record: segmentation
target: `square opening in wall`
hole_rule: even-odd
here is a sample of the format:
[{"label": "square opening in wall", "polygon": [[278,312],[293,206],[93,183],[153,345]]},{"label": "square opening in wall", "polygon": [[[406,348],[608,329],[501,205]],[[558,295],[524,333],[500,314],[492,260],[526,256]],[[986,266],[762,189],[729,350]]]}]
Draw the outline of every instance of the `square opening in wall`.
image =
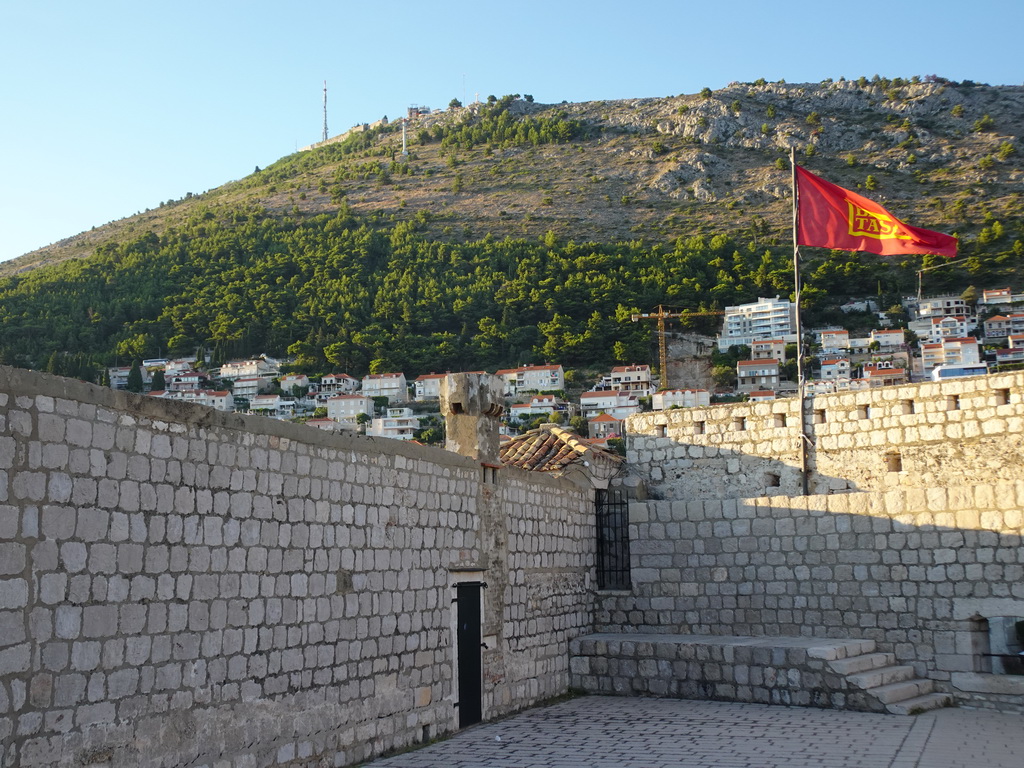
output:
[{"label": "square opening in wall", "polygon": [[655,436],[659,438],[663,438],[667,436],[667,425],[655,425]]},{"label": "square opening in wall", "polygon": [[862,420],[871,418],[871,406],[867,405],[861,405],[857,407],[857,418]]},{"label": "square opening in wall", "polygon": [[900,453],[896,452],[890,452],[885,455],[886,468],[888,472],[899,472],[903,471],[902,460]]},{"label": "square opening in wall", "polygon": [[764,474],[764,483],[765,487],[781,487],[781,474],[769,472]]},{"label": "square opening in wall", "polygon": [[951,395],[947,397],[946,406],[946,410],[949,411],[960,410],[960,395]]},{"label": "square opening in wall", "polygon": [[901,410],[903,415],[912,415],[916,413],[916,402],[912,399],[902,400],[901,406]]},{"label": "square opening in wall", "polygon": [[705,434],[706,429],[706,425],[705,421],[695,421],[694,424],[694,435],[701,435]]},{"label": "square opening in wall", "polygon": [[786,414],[782,413],[773,414],[774,424],[775,428],[783,428],[787,426],[787,419]]},{"label": "square opening in wall", "polygon": [[990,617],[988,621],[989,635],[989,656],[992,660],[991,667],[993,674],[1024,676],[1024,617],[1017,616],[1013,617],[1005,616],[1001,617]]},{"label": "square opening in wall", "polygon": [[813,412],[813,423],[817,424],[821,424],[826,422],[826,411],[823,409],[815,409]]},{"label": "square opening in wall", "polygon": [[738,417],[733,420],[733,427],[734,431],[745,431],[747,427],[746,424],[746,417]]},{"label": "square opening in wall", "polygon": [[994,389],[995,405],[1008,405],[1011,401],[1011,393],[1009,389]]}]

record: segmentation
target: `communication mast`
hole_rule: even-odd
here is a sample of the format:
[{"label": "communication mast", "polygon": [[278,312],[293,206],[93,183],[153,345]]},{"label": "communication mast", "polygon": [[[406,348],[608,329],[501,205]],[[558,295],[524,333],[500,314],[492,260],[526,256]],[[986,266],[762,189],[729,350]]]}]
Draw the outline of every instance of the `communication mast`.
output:
[{"label": "communication mast", "polygon": [[326,142],[328,138],[327,108],[327,84],[325,79],[324,83],[323,96],[323,124],[322,141]]}]

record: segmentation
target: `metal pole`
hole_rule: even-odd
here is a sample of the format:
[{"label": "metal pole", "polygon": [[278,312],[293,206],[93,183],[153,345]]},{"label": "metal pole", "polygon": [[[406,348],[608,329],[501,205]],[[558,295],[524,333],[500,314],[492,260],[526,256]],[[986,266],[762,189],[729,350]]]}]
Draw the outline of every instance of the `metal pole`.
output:
[{"label": "metal pole", "polygon": [[798,222],[798,193],[795,157],[795,148],[791,147],[790,161],[791,159],[792,205],[792,228],[793,248],[795,319],[797,342],[797,375],[799,411],[799,450],[801,469],[801,486],[803,495],[809,495],[809,475],[807,445],[809,441],[806,433],[805,408],[805,381],[803,367],[803,346],[800,301],[801,297],[801,281],[799,269],[799,247],[797,242]]}]

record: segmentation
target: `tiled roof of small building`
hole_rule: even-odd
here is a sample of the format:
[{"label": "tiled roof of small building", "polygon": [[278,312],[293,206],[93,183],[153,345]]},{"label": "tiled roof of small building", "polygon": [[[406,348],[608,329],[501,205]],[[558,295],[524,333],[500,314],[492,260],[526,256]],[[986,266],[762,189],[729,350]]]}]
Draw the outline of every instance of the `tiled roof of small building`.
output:
[{"label": "tiled roof of small building", "polygon": [[598,447],[574,433],[556,426],[552,426],[531,431],[511,439],[500,446],[499,453],[503,465],[535,471],[556,472],[563,470],[571,464],[590,460],[599,456],[621,464],[623,460],[620,456]]}]

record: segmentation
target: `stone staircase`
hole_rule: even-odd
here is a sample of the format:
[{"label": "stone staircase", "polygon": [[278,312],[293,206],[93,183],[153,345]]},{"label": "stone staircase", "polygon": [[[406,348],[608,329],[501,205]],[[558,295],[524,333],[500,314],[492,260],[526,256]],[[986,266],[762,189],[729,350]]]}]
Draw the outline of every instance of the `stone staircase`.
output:
[{"label": "stone staircase", "polygon": [[767,637],[655,634],[602,633],[580,637],[570,642],[570,688],[586,693],[652,696],[795,705],[912,715],[952,704],[951,695],[935,692],[932,680],[915,678],[913,666],[896,664],[894,654],[877,652],[874,640],[794,637]]},{"label": "stone staircase", "polygon": [[[952,705],[952,698],[949,694],[934,692],[934,681],[915,677],[913,666],[896,664],[894,653],[875,652],[874,641],[859,641],[871,645],[869,650],[843,658],[825,659],[827,666],[833,671],[843,676],[849,685],[847,698],[855,702],[859,699],[873,699],[882,704],[887,712],[904,715],[918,714],[922,712]],[[809,656],[815,652],[811,649]]]}]

